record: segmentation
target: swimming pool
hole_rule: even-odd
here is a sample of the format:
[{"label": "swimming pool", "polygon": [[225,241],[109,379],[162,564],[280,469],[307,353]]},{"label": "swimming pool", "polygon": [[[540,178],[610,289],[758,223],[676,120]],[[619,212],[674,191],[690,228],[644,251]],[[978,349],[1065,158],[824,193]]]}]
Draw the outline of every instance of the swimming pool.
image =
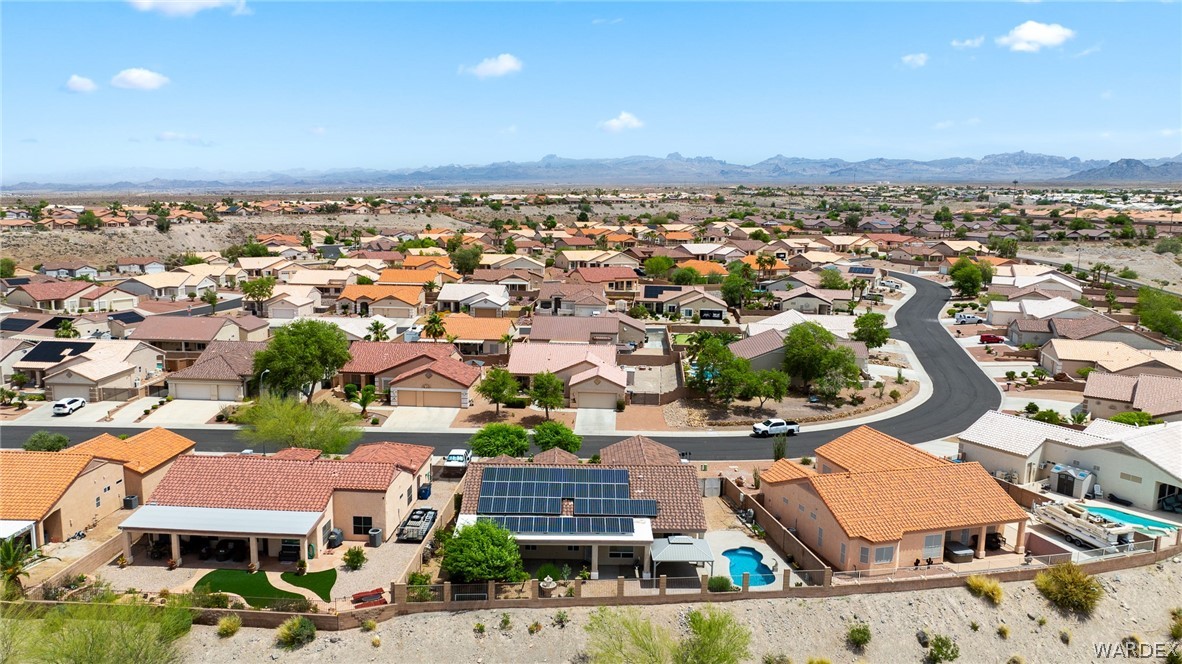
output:
[{"label": "swimming pool", "polygon": [[763,561],[763,554],[751,547],[741,547],[724,551],[723,555],[729,560],[730,576],[737,587],[742,585],[744,572],[749,573],[749,586],[756,586],[768,585],[774,582],[775,577],[772,571]]},{"label": "swimming pool", "polygon": [[[1147,530],[1173,532],[1178,528],[1175,524],[1160,521],[1129,512],[1112,508],[1096,506],[1089,504],[1084,507],[1090,512],[1107,518],[1114,521]],[[1150,535],[1160,535],[1160,532],[1149,532]]]}]

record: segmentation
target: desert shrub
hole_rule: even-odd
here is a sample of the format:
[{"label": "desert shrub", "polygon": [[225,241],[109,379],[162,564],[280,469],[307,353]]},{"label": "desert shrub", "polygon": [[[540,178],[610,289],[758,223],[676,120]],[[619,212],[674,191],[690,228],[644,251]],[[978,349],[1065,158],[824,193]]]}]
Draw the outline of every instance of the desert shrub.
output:
[{"label": "desert shrub", "polygon": [[542,626],[540,622],[536,621],[529,625],[527,629],[528,633],[532,635],[537,633],[542,630]]},{"label": "desert shrub", "polygon": [[868,645],[871,640],[871,631],[869,625],[864,623],[852,625],[848,630],[847,635],[847,643],[856,650],[861,651]]},{"label": "desert shrub", "polygon": [[377,648],[381,646],[381,640],[380,636],[374,635],[371,639],[371,643],[372,647]]},{"label": "desert shrub", "polygon": [[570,621],[569,615],[565,610],[560,610],[555,615],[553,619],[553,624],[560,628],[564,628]]},{"label": "desert shrub", "polygon": [[792,664],[791,660],[787,655],[769,653],[764,655],[761,661],[764,664]]},{"label": "desert shrub", "polygon": [[361,569],[367,560],[367,557],[362,546],[354,546],[347,549],[342,558],[345,565],[348,569],[355,571]]},{"label": "desert shrub", "polygon": [[730,577],[720,576],[714,576],[709,578],[708,583],[708,588],[709,592],[733,592],[736,588]]},{"label": "desert shrub", "polygon": [[298,648],[314,640],[316,635],[316,627],[309,619],[303,616],[293,616],[282,623],[276,633],[276,641],[279,646],[290,650]]},{"label": "desert shrub", "polygon": [[281,598],[273,600],[270,606],[271,610],[279,612],[304,613],[312,613],[316,612],[315,607],[309,599],[302,597],[296,598]]},{"label": "desert shrub", "polygon": [[1003,592],[1000,584],[996,579],[980,575],[974,575],[966,578],[966,585],[968,589],[974,596],[986,598],[994,605],[998,605],[1002,602]]},{"label": "desert shrub", "polygon": [[1035,586],[1044,597],[1059,609],[1084,615],[1090,615],[1102,597],[1103,590],[1099,582],[1075,563],[1067,562],[1055,566],[1045,571],[1039,572],[1035,579]]},{"label": "desert shrub", "polygon": [[948,636],[937,634],[932,637],[930,643],[930,649],[927,658],[932,664],[939,664],[954,661],[959,658],[959,646]]},{"label": "desert shrub", "polygon": [[236,634],[241,627],[242,623],[241,618],[235,614],[222,617],[217,624],[217,635],[221,638],[228,638]]},{"label": "desert shrub", "polygon": [[511,618],[509,612],[502,612],[499,627],[502,631],[506,631],[512,628]]},{"label": "desert shrub", "polygon": [[980,625],[977,621],[971,621],[970,626],[971,630],[975,632],[979,631]]},{"label": "desert shrub", "polygon": [[506,399],[503,405],[508,408],[513,408],[518,409],[525,408],[529,402],[528,398],[519,396],[513,396]]},{"label": "desert shrub", "polygon": [[486,626],[482,623],[477,622],[474,626],[473,630],[476,635],[484,635],[486,631]]},{"label": "desert shrub", "polygon": [[362,622],[361,630],[365,632],[371,632],[376,630],[377,626],[376,620],[369,619]]},{"label": "desert shrub", "polygon": [[1003,624],[998,626],[997,631],[998,636],[1004,640],[1008,638],[1010,633],[1010,629],[1007,625]]},{"label": "desert shrub", "polygon": [[565,578],[562,574],[561,570],[554,563],[543,563],[538,569],[534,577],[539,580],[543,580],[548,576],[554,580],[562,580]]}]

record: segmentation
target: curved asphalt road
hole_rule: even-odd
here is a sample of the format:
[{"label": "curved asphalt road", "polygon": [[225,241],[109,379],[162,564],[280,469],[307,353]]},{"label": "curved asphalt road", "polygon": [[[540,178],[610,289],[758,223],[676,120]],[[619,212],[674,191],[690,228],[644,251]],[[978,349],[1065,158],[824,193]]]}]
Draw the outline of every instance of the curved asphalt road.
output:
[{"label": "curved asphalt road", "polygon": [[[911,411],[873,424],[876,429],[911,443],[930,441],[961,432],[987,411],[999,408],[1001,395],[995,384],[978,368],[973,360],[939,324],[936,319],[950,297],[948,289],[921,278],[896,272],[897,277],[913,285],[918,292],[897,312],[892,336],[910,344],[933,384],[934,392],[928,401]],[[771,457],[771,442],[749,437],[696,437],[692,433],[674,436],[657,436],[653,438],[681,451],[690,452],[692,461],[758,459]],[[433,446],[440,454],[465,445],[469,435],[460,433],[398,433],[366,432],[361,442],[391,440]],[[241,451],[245,445],[235,438],[233,431],[202,429],[174,429],[178,433],[196,441],[198,451],[222,452]],[[809,432],[788,439],[788,456],[808,455],[817,447],[845,433],[855,427]],[[1,426],[0,447],[17,448],[37,427]],[[67,435],[75,444],[106,431],[101,426],[85,427],[53,427],[53,431]],[[581,453],[591,454],[623,436],[584,436]],[[130,433],[138,430],[120,427],[119,431]]]}]

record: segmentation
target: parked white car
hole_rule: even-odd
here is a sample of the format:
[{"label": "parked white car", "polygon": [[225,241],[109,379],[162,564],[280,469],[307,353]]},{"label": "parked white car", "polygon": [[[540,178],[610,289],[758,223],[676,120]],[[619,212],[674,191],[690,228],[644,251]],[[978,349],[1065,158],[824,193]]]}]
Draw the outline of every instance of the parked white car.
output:
[{"label": "parked white car", "polygon": [[451,469],[466,469],[470,463],[471,455],[471,451],[457,448],[450,451],[444,461],[444,467]]},{"label": "parked white car", "polygon": [[885,288],[888,288],[894,290],[898,290],[902,289],[902,285],[900,282],[890,279],[884,279],[880,281],[880,285]]},{"label": "parked white car", "polygon": [[800,425],[794,421],[788,421],[781,419],[769,419],[753,425],[753,434],[757,437],[763,437],[779,435],[797,435],[800,431]]},{"label": "parked white car", "polygon": [[958,312],[955,316],[955,324],[980,324],[986,322],[984,317],[978,315],[973,313],[963,312]]},{"label": "parked white car", "polygon": [[53,415],[69,415],[86,405],[86,400],[79,398],[67,398],[56,401],[53,405]]}]

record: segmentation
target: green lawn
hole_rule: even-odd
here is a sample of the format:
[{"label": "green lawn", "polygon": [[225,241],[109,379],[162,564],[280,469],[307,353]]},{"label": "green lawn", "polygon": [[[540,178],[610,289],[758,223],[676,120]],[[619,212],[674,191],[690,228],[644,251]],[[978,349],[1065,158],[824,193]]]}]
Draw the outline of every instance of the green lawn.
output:
[{"label": "green lawn", "polygon": [[337,569],[329,569],[320,572],[310,573],[300,576],[293,572],[284,572],[280,575],[282,580],[294,586],[310,590],[326,602],[331,601],[331,590],[337,578]]},{"label": "green lawn", "polygon": [[275,588],[269,581],[265,573],[259,573],[251,574],[244,570],[233,570],[224,569],[211,571],[198,581],[196,585],[208,585],[211,592],[226,592],[240,595],[251,606],[257,608],[265,608],[270,606],[273,601],[280,599],[296,599],[302,596],[293,593]]},{"label": "green lawn", "polygon": [[684,345],[688,343],[689,337],[692,336],[688,333],[678,333],[673,335],[673,343],[679,345]]}]

